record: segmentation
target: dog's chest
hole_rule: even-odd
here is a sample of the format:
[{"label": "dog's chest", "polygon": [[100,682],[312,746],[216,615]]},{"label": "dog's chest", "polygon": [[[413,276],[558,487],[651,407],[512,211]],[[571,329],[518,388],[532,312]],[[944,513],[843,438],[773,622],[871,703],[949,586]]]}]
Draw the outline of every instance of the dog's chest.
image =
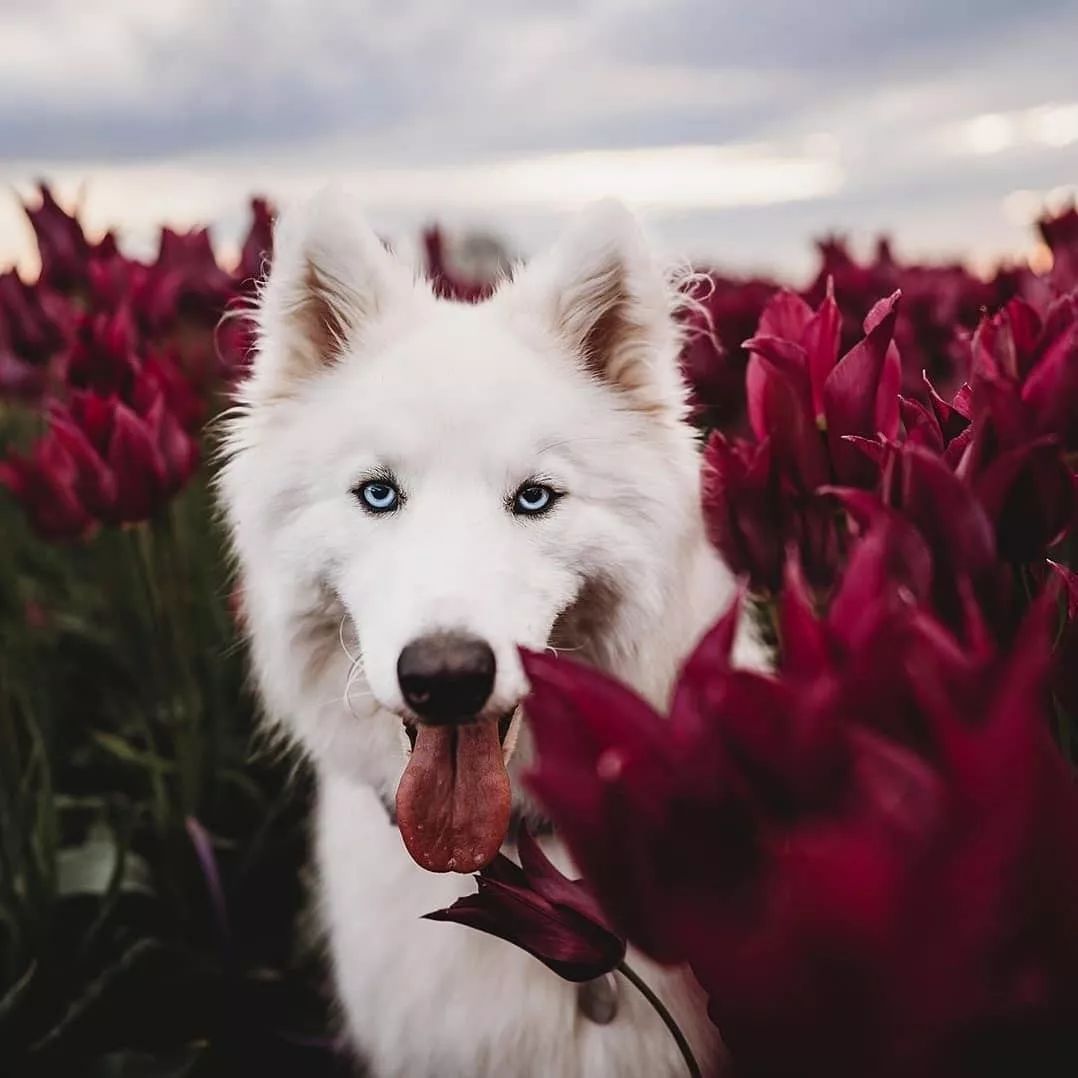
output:
[{"label": "dog's chest", "polygon": [[[488,1075],[589,1075],[677,1075],[682,1065],[661,1022],[626,983],[619,984],[614,1019],[604,1024],[584,1013],[593,1002],[581,994],[533,958],[509,944],[463,926],[423,921],[422,914],[444,907],[475,888],[470,877],[426,873],[411,861],[375,793],[335,777],[322,781],[317,837],[322,916],[328,935],[337,989],[351,1040],[374,1075],[447,1078]],[[697,1007],[674,988],[672,1003],[690,1027],[706,1030]],[[664,977],[668,993],[675,982],[653,969],[648,978]]]}]

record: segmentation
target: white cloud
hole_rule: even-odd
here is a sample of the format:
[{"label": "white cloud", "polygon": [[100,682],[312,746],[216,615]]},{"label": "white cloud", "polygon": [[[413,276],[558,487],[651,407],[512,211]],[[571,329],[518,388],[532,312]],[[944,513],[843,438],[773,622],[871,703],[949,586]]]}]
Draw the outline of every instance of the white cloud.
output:
[{"label": "white cloud", "polygon": [[954,144],[957,151],[981,155],[989,155],[1022,149],[1034,145],[1060,149],[1078,142],[1078,102],[1064,104],[1047,103],[1030,108],[1001,113],[982,113],[958,125]]}]

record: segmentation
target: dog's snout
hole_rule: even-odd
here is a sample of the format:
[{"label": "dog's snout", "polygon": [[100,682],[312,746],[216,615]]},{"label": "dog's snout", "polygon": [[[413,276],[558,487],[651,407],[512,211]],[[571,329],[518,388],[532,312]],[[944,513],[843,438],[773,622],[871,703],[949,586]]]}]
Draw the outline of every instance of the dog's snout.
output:
[{"label": "dog's snout", "polygon": [[474,718],[485,705],[493,689],[496,670],[496,661],[492,648],[479,638],[457,633],[440,633],[422,637],[405,646],[400,654],[397,665],[398,682],[405,701],[425,722],[441,724]]}]

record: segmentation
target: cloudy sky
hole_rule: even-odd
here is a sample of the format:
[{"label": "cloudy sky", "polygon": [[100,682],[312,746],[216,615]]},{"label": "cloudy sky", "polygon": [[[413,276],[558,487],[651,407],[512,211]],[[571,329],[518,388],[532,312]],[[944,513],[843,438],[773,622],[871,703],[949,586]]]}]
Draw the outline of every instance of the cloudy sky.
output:
[{"label": "cloudy sky", "polygon": [[797,278],[811,266],[811,237],[837,229],[866,245],[877,231],[891,230],[904,254],[932,256],[963,252],[980,265],[1005,253],[1027,257],[1032,243],[1028,222],[1040,204],[1065,199],[1078,183],[1078,5],[1072,0],[752,0],[457,0],[232,0],[3,0],[0,10],[0,216],[0,261],[29,265],[27,233],[11,189],[27,193],[35,177],[48,177],[66,201],[80,200],[93,228],[115,224],[133,251],[145,251],[158,223],[212,222],[226,250],[239,233],[249,192],[289,200],[333,181],[355,191],[379,227],[398,235],[430,219],[500,230],[524,253],[541,243],[575,206],[610,193],[634,203],[668,251],[741,269],[772,268]]}]

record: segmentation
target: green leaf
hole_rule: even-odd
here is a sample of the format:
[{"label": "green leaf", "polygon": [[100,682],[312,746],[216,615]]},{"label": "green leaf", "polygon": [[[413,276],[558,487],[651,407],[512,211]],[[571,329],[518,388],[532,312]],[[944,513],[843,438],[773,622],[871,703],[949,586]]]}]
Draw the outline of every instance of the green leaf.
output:
[{"label": "green leaf", "polygon": [[153,753],[137,748],[124,739],[114,734],[102,731],[95,731],[92,736],[95,743],[112,755],[122,761],[159,772],[175,772],[175,764]]}]

